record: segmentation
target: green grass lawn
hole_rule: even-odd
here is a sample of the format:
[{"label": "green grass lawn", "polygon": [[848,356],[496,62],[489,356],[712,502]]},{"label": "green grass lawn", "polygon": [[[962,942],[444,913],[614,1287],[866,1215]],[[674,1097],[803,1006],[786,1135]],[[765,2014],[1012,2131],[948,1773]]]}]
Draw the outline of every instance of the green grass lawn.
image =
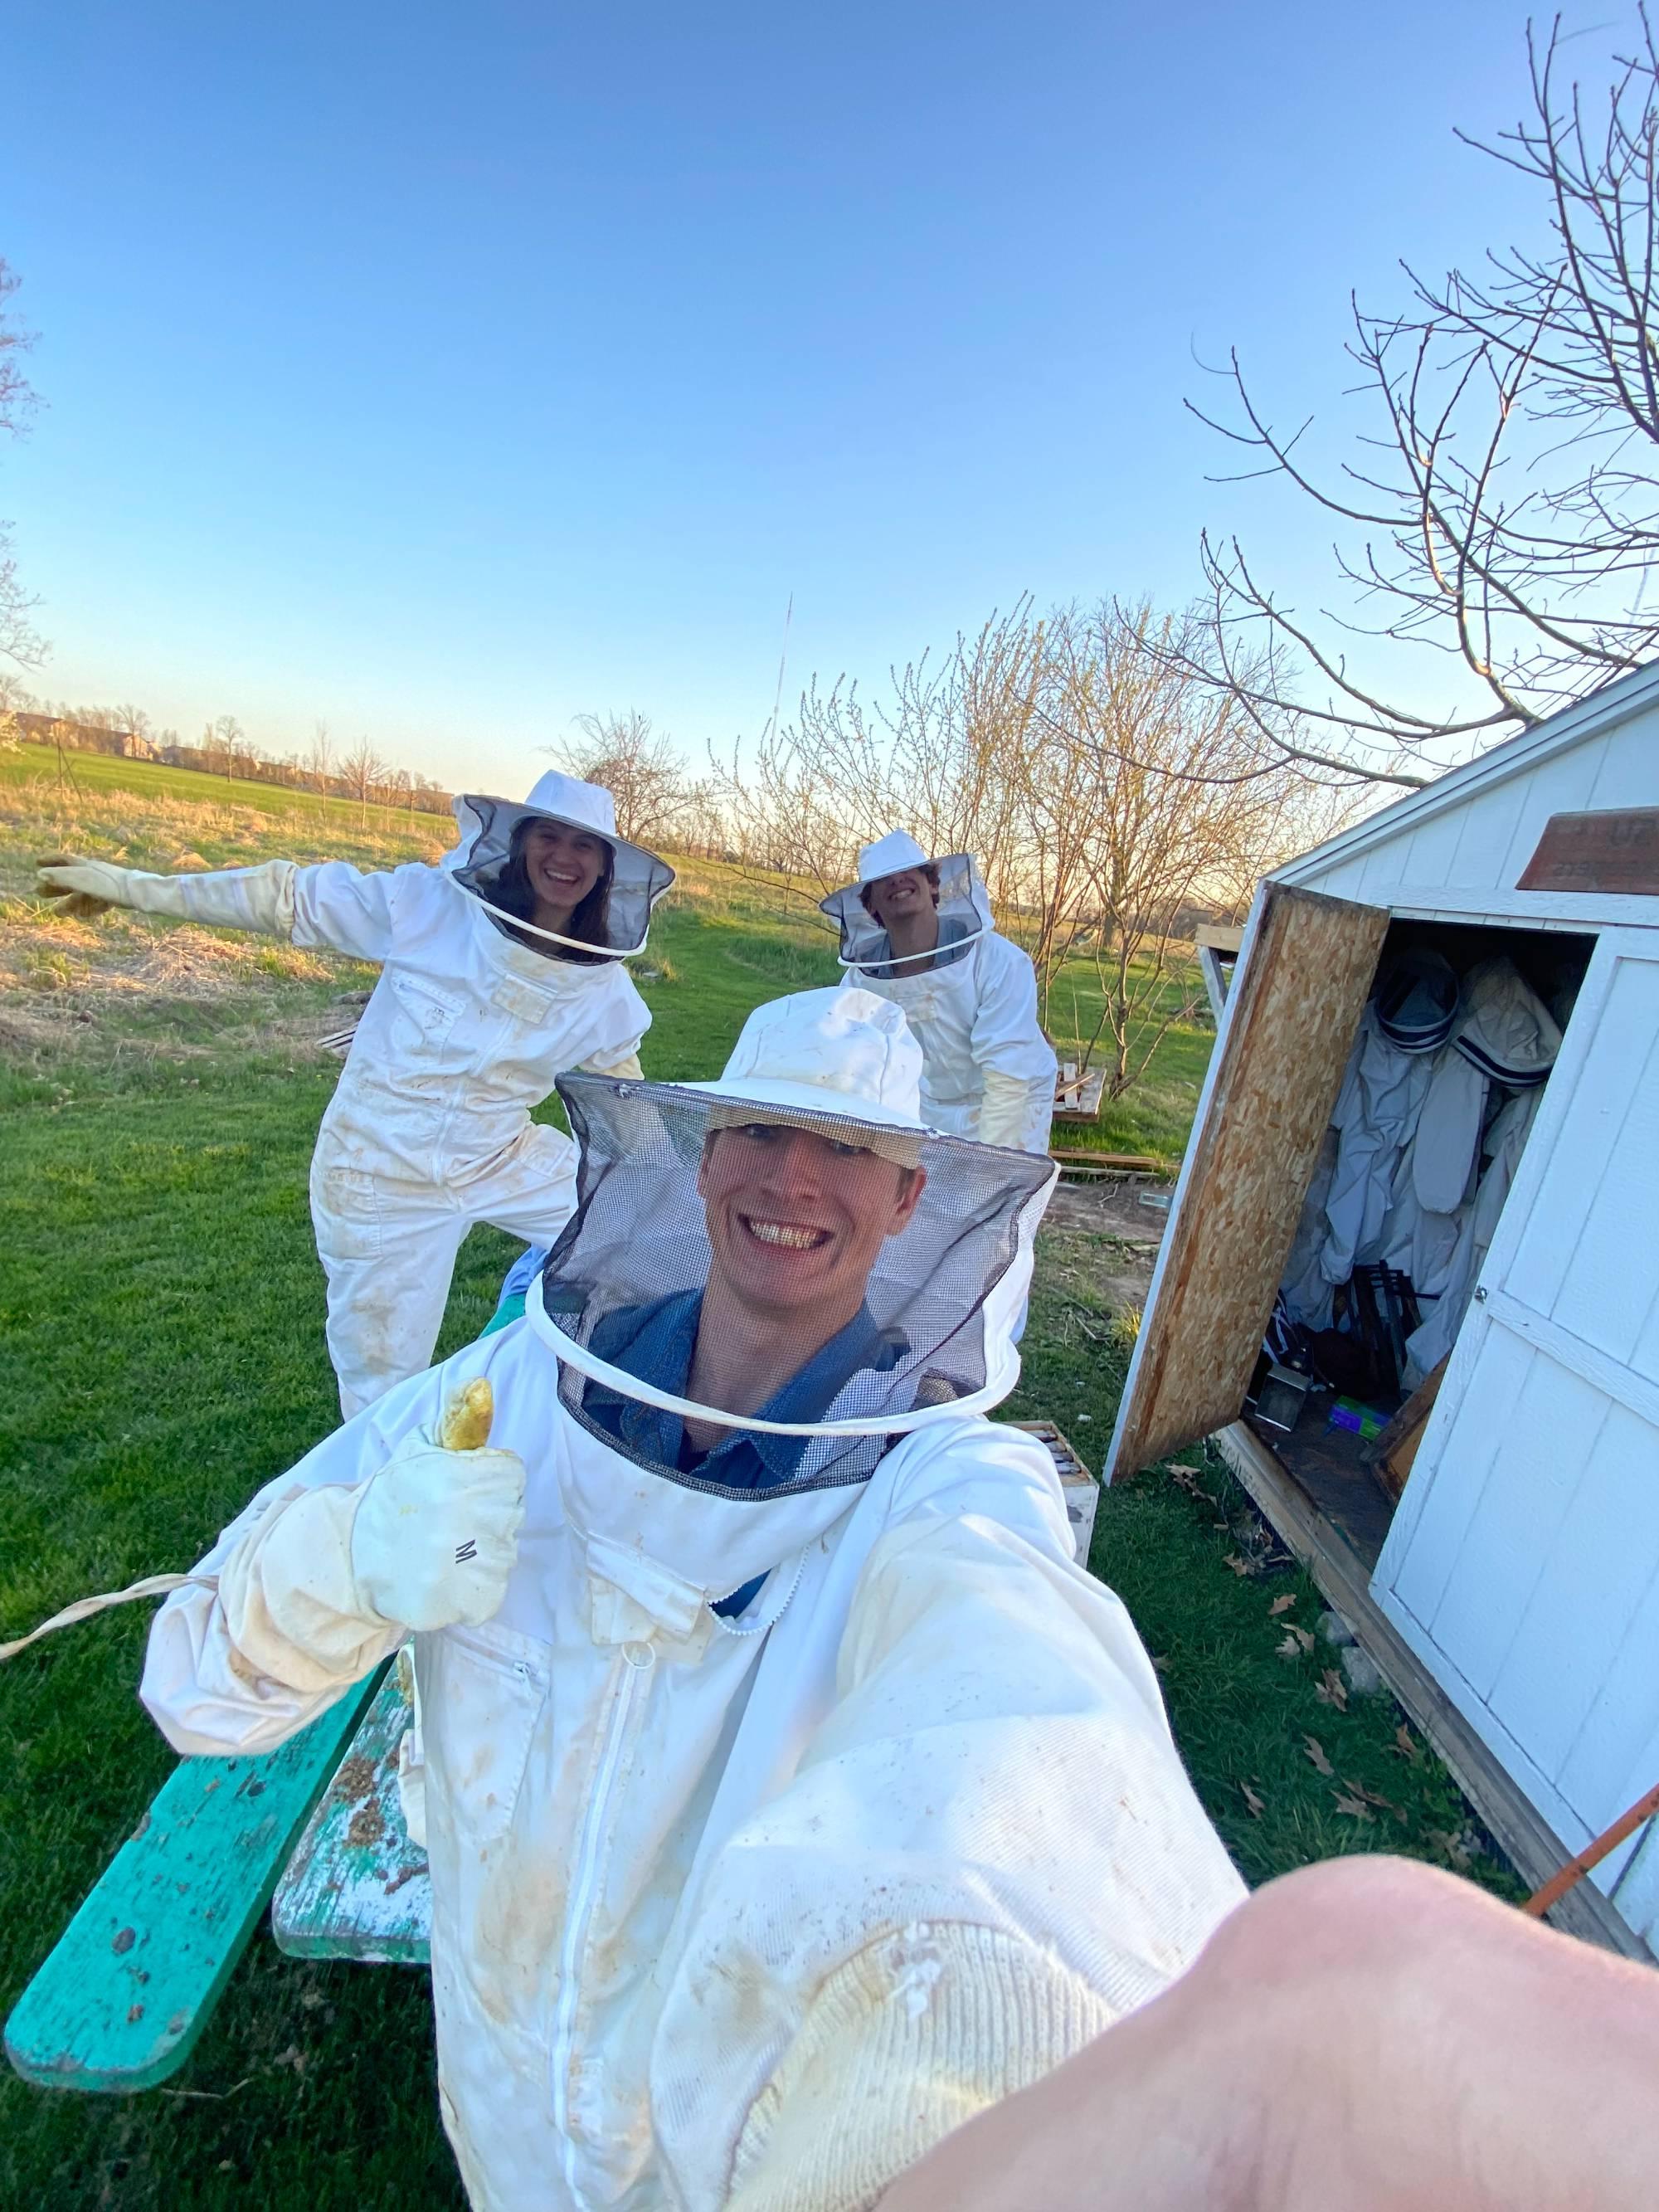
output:
[{"label": "green grass lawn", "polygon": [[[185,961],[185,991],[128,989],[145,949],[117,917],[60,943],[16,895],[0,912],[11,960],[0,1010],[36,1024],[0,1035],[8,1137],[0,1203],[0,1327],[7,1378],[0,1424],[0,1637],[17,1634],[72,1597],[191,1562],[252,1493],[334,1425],[336,1398],[322,1341],[323,1286],[306,1212],[306,1164],[337,1071],[307,1046],[340,991],[365,988],[370,973],[343,963],[240,969],[209,992]],[[289,1962],[257,1938],[191,2063],[170,2087],[128,2100],[67,2097],[0,2078],[0,2206],[265,2208],[290,2212],[386,2212],[462,2203],[435,2113],[429,2005],[418,1972]],[[1249,1880],[1340,1851],[1392,1847],[1513,1888],[1449,1779],[1386,1698],[1329,1703],[1332,1655],[1311,1633],[1321,1607],[1311,1585],[1268,1541],[1229,1476],[1201,1462],[1125,1484],[1103,1498],[1091,1565],[1123,1595],[1158,1662],[1179,1742],[1203,1798]],[[173,1763],[134,1697],[149,1608],[138,1607],[68,1630],[0,1670],[0,2009],[11,2003]],[[665,1078],[714,1073],[752,1005],[836,975],[829,939],[775,927],[760,896],[725,870],[693,863],[653,936],[647,1069]],[[1097,1283],[1114,1257],[1105,1237],[1045,1232],[1018,1413],[1053,1418],[1097,1464],[1123,1376]],[[481,1230],[463,1248],[440,1351],[468,1340],[487,1319],[515,1243]],[[83,828],[159,845],[186,825],[117,787],[78,805]],[[1159,1127],[1178,1148],[1203,1057],[1195,1035],[1169,1064]],[[42,805],[19,786],[0,850],[0,884],[20,891]],[[63,972],[31,969],[43,946]]]}]

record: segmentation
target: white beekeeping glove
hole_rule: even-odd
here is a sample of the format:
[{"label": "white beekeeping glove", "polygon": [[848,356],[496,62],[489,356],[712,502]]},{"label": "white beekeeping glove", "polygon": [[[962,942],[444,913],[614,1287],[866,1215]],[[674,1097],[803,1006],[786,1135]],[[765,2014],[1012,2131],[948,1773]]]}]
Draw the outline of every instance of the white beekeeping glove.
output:
[{"label": "white beekeeping glove", "polygon": [[1053,1079],[1051,1075],[1036,1081],[1011,1076],[993,1066],[984,1070],[983,1090],[976,1133],[979,1142],[1018,1150],[1047,1150],[1045,1107],[1052,1111]]},{"label": "white beekeeping glove", "polygon": [[363,1490],[353,1522],[350,1549],[351,1571],[366,1613],[419,1632],[483,1622],[499,1608],[516,1559],[518,1533],[523,1519],[526,1469],[516,1453],[488,1447],[454,1449],[420,1431],[409,1437]]},{"label": "white beekeeping glove", "polygon": [[55,912],[82,919],[117,906],[209,924],[290,937],[295,921],[295,862],[278,860],[247,868],[170,877],[69,856],[59,856],[38,865],[36,892],[56,902]]}]

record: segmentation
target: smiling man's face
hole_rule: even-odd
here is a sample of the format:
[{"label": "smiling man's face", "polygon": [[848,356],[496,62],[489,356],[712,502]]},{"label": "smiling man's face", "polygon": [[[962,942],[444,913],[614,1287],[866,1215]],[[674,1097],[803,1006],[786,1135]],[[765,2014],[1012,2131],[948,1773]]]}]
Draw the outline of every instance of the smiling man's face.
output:
[{"label": "smiling man's face", "polygon": [[885,930],[932,912],[938,905],[938,895],[921,867],[899,871],[878,879],[869,886],[868,908]]},{"label": "smiling man's face", "polygon": [[913,1215],[926,1181],[926,1173],[799,1126],[763,1121],[718,1129],[708,1139],[699,1174],[713,1257],[711,1271],[740,1302],[757,1310],[801,1317],[819,1309],[836,1328],[851,1318],[863,1300],[867,1279],[884,1241],[902,1231]]}]

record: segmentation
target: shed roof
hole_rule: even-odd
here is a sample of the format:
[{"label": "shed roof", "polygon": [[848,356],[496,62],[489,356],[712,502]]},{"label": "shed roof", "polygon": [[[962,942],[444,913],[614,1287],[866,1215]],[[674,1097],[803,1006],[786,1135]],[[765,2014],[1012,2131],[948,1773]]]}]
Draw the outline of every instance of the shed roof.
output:
[{"label": "shed roof", "polygon": [[[1375,859],[1382,847],[1412,839],[1426,825],[1470,806],[1507,783],[1530,777],[1580,748],[1607,739],[1612,732],[1641,715],[1659,713],[1659,665],[1658,661],[1620,678],[1592,695],[1407,795],[1273,872],[1273,880],[1309,886],[1336,872]],[[1659,786],[1658,757],[1653,773]]]}]

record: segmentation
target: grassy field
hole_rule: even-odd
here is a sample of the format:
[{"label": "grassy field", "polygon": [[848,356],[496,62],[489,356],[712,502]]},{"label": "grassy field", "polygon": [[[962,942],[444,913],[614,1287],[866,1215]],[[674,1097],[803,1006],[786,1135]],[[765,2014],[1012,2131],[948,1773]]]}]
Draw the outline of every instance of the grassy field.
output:
[{"label": "grassy field", "polygon": [[[16,777],[0,787],[0,1099],[8,1112],[7,1175],[0,1195],[0,1321],[8,1383],[0,1425],[0,1636],[16,1634],[73,1596],[191,1562],[250,1494],[333,1425],[335,1403],[305,1196],[308,1152],[337,1072],[312,1042],[373,977],[351,963],[114,917],[70,926],[42,917],[24,895],[28,855],[65,842],[162,866],[191,851],[214,862],[290,849],[381,864],[431,853],[396,823],[362,828],[353,809],[318,810],[302,848],[294,821],[251,801],[209,806],[114,782],[67,797]],[[131,2100],[66,2098],[0,2080],[0,2204],[29,2209],[272,2206],[283,2212],[389,2212],[462,2203],[435,2115],[429,2006],[418,1973],[285,1961],[263,1934],[252,1945],[191,2064],[170,2087]],[[1513,1893],[1455,1789],[1387,1698],[1339,1700],[1311,1585],[1277,1548],[1224,1471],[1195,1464],[1142,1476],[1103,1498],[1091,1565],[1124,1595],[1158,1662],[1179,1741],[1201,1795],[1251,1881],[1321,1856],[1383,1846],[1435,1859]],[[71,1629],[0,1670],[0,2008],[7,2009],[172,1764],[136,1701],[147,1607]],[[663,1076],[712,1073],[754,1003],[836,974],[826,941],[773,926],[757,895],[724,870],[691,863],[653,938],[648,1068]],[[1022,1389],[1011,1412],[1047,1415],[1097,1461],[1123,1379],[1121,1337],[1097,1285],[1121,1254],[1102,1235],[1045,1231]],[[463,1248],[441,1350],[477,1334],[515,1244],[481,1230]],[[1190,1109],[1202,1053],[1195,1039],[1167,1067],[1166,1134]]]}]

